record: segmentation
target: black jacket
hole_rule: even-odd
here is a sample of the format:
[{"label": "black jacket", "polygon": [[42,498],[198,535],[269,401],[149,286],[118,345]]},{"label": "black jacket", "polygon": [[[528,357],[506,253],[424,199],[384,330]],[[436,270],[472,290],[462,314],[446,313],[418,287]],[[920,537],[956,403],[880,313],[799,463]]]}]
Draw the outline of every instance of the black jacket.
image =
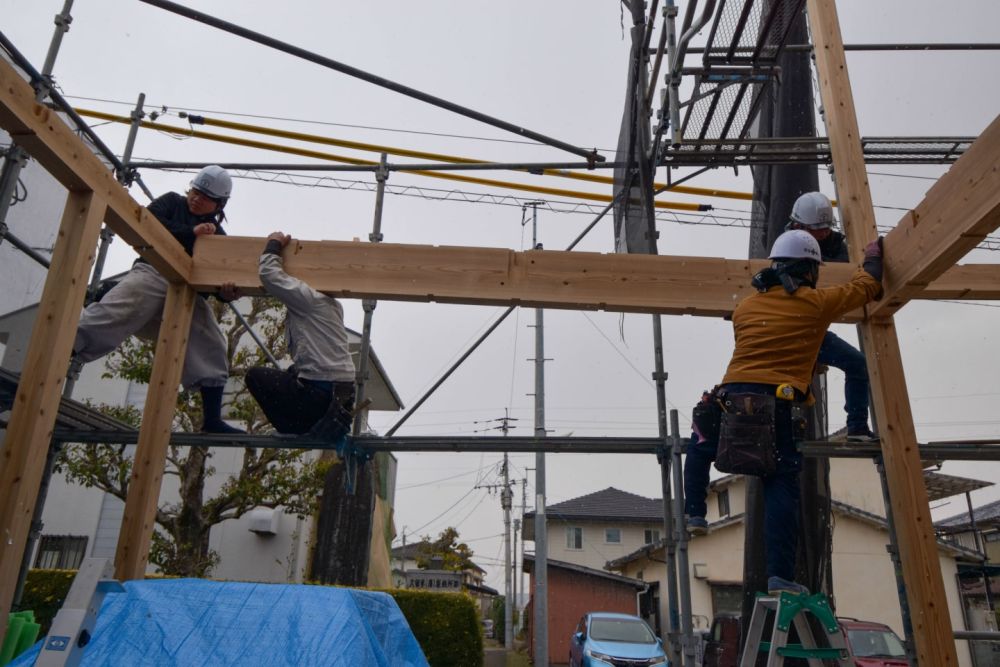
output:
[{"label": "black jacket", "polygon": [[147,208],[182,245],[189,256],[193,254],[193,248],[196,237],[193,230],[196,225],[206,222],[210,222],[216,225],[215,235],[226,235],[215,213],[199,216],[193,215],[188,208],[186,196],[173,192],[169,192],[155,199]]},{"label": "black jacket", "polygon": [[841,262],[845,263],[849,261],[848,253],[848,249],[844,235],[837,231],[832,231],[828,237],[819,243],[822,260],[825,262]]}]

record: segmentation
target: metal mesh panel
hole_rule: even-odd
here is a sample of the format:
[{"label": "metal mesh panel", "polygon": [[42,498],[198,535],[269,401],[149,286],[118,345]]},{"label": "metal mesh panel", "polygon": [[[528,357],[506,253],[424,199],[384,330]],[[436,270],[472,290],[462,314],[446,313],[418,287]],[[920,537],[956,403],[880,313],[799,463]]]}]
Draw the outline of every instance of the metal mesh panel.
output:
[{"label": "metal mesh panel", "polygon": [[705,52],[704,62],[707,67],[725,64],[764,64],[772,62],[776,59],[792,21],[804,4],[804,0],[723,0],[717,13],[709,47]]},{"label": "metal mesh panel", "polygon": [[[661,155],[661,164],[669,164],[673,166],[691,166],[711,164],[735,165],[770,164],[825,164],[831,161],[829,142],[824,137],[813,140],[793,139],[757,139],[747,138],[740,142],[690,141],[676,147],[670,147]],[[955,138],[871,138],[862,140],[865,163],[870,164],[950,164],[959,158],[972,144],[974,137]]]}]

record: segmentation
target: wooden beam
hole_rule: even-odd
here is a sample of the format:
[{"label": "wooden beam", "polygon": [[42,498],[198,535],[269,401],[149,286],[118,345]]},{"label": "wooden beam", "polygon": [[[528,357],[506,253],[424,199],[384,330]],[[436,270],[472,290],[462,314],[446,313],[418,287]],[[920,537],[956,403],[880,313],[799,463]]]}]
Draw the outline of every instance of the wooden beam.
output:
[{"label": "wooden beam", "polygon": [[[866,321],[861,327],[876,414],[878,419],[885,470],[914,637],[915,650],[919,664],[940,667],[956,667],[957,658],[938,555],[903,369],[894,322],[889,318],[878,322]],[[875,217],[864,162],[856,114],[836,8],[834,0],[808,0],[808,12],[820,87],[834,167],[840,209],[852,256],[861,258],[865,244],[876,237]],[[886,243],[887,254],[892,252],[892,243]]]},{"label": "wooden beam", "polygon": [[[71,192],[68,197],[33,329],[24,367],[0,454],[0,485],[4,499],[0,506],[0,617],[5,617],[11,606],[57,412],[71,352],[105,208],[104,202],[92,193]],[[0,642],[7,625],[0,624]]]},{"label": "wooden beam", "polygon": [[144,578],[160,492],[179,385],[187,347],[194,305],[198,294],[187,285],[172,285],[168,287],[146,402],[131,474],[115,559],[115,577],[121,580],[140,579]]},{"label": "wooden beam", "polygon": [[21,146],[64,186],[71,191],[94,191],[108,205],[106,221],[109,227],[171,282],[186,280],[192,261],[182,247],[154,216],[134,200],[99,158],[63,121],[55,111],[35,101],[33,90],[7,61],[0,59],[0,126]]},{"label": "wooden beam", "polygon": [[[739,260],[704,257],[632,255],[536,250],[521,252],[496,248],[474,248],[329,241],[294,241],[284,252],[286,270],[323,292],[340,297],[495,305],[541,306],[547,308],[595,310],[718,317],[728,315],[738,302],[752,291],[750,281],[755,272],[768,265],[768,260]],[[198,290],[215,290],[224,281],[233,280],[247,294],[263,293],[257,273],[258,256],[266,241],[262,238],[204,236],[197,241],[191,283]],[[1000,299],[1000,265],[972,265],[952,268],[916,297],[935,299]],[[830,263],[821,270],[821,286],[846,282],[855,270],[853,265]],[[864,317],[861,310],[846,314],[844,322],[858,322]]]},{"label": "wooden beam", "polygon": [[885,239],[886,262],[885,298],[870,311],[877,316],[885,316],[894,312],[963,257],[989,234],[1000,226],[1000,116],[998,116],[955,164],[932,187],[918,206],[905,215]]}]

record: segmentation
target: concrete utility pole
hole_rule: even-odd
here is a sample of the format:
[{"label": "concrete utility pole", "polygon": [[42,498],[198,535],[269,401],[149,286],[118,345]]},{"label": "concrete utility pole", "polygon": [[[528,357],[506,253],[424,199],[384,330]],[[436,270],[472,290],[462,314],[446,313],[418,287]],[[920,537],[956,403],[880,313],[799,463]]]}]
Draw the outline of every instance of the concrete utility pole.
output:
[{"label": "concrete utility pole", "polygon": [[512,493],[510,487],[508,454],[504,453],[503,467],[502,471],[503,477],[503,485],[501,491],[501,503],[504,514],[504,544],[505,560],[504,564],[505,578],[505,601],[504,610],[505,632],[505,650],[513,650],[513,617],[511,551],[511,521]]},{"label": "concrete utility pole", "polygon": [[[545,453],[539,450],[536,454],[536,485],[535,549],[534,630],[534,661],[536,665],[548,666],[547,565],[547,541],[545,505]],[[544,438],[546,434],[544,400],[544,321],[543,310],[539,308],[536,312],[535,331],[535,390],[534,394],[535,422],[534,434],[536,438]],[[528,203],[533,209],[533,228],[532,241],[534,249],[543,249],[537,238],[537,202]]]}]

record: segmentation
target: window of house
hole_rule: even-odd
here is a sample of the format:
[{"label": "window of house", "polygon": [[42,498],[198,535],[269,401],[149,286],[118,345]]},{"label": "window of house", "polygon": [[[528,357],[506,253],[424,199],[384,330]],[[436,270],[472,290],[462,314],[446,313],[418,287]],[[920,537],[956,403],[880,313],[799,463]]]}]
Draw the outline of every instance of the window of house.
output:
[{"label": "window of house", "polygon": [[605,542],[609,544],[621,544],[621,529],[617,528],[605,528]]},{"label": "window of house", "polygon": [[730,584],[711,584],[713,614],[718,615],[724,613],[740,613],[742,609],[742,586]]},{"label": "window of house", "polygon": [[43,535],[40,540],[39,547],[35,561],[35,567],[45,569],[78,569],[85,555],[88,540],[87,536],[61,536]]},{"label": "window of house", "polygon": [[644,529],[644,544],[647,545],[655,543],[660,540],[660,531],[657,529]]},{"label": "window of house", "polygon": [[721,518],[728,517],[730,514],[729,491],[730,490],[726,489],[721,491],[717,494],[719,515]]},{"label": "window of house", "polygon": [[566,527],[566,545],[567,549],[579,550],[582,549],[582,527]]}]

